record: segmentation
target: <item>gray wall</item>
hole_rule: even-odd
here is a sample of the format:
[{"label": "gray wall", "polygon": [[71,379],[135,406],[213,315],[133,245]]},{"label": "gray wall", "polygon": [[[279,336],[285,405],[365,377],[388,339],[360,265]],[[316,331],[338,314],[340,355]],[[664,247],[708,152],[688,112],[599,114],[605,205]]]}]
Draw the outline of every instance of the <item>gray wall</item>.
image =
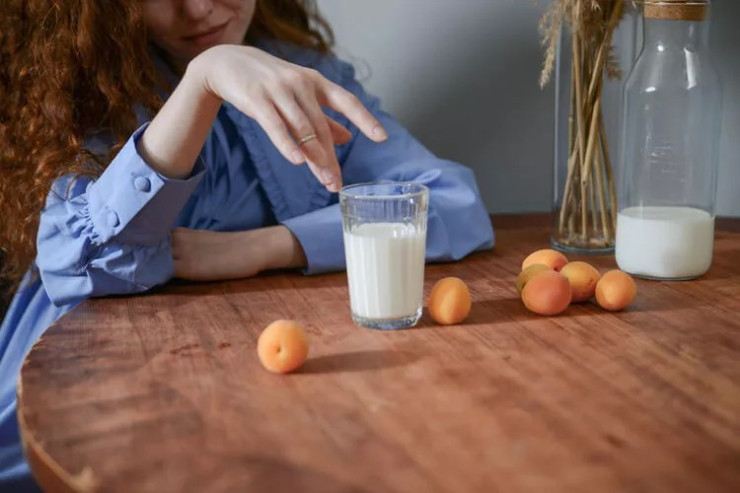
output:
[{"label": "gray wall", "polygon": [[[367,89],[382,98],[386,108],[437,155],[467,164],[475,170],[486,205],[493,212],[549,211],[552,198],[553,84],[541,91],[537,83],[542,57],[537,30],[539,15],[550,0],[318,0],[317,4],[336,32],[338,53],[354,63]],[[718,195],[718,214],[740,216],[740,62],[740,28],[740,3],[736,0],[714,0],[712,15],[712,44],[724,84],[724,106]]]}]

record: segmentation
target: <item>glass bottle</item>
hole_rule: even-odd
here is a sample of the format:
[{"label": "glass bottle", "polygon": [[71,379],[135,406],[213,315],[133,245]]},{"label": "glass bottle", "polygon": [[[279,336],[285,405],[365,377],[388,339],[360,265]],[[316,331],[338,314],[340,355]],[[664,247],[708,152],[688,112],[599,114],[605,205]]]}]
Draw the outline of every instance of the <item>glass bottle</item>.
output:
[{"label": "glass bottle", "polygon": [[618,266],[627,273],[646,278],[679,280],[695,278],[708,271],[712,259],[721,108],[721,88],[718,74],[710,61],[708,16],[710,5],[708,0],[645,0],[635,2],[642,10],[643,40],[642,49],[625,85],[622,107],[621,172],[615,253]]}]

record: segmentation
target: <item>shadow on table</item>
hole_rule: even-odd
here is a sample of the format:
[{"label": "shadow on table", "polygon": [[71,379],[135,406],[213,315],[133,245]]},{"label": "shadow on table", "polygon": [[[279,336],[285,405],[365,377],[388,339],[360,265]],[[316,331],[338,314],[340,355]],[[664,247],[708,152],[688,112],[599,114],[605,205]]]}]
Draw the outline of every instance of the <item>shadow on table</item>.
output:
[{"label": "shadow on table", "polygon": [[[588,302],[571,304],[563,313],[550,317],[534,314],[527,309],[519,297],[499,298],[473,302],[470,314],[465,321],[450,328],[480,325],[494,325],[551,319],[561,319],[591,317],[598,315],[610,314],[618,317],[623,315],[628,316],[635,313],[644,313],[668,311],[673,312],[679,309],[689,309],[702,304],[699,300],[683,295],[679,289],[683,286],[673,282],[668,282],[652,288],[650,292],[641,293],[638,288],[637,299],[623,311],[609,312],[599,307],[594,300]],[[426,308],[417,328],[422,329],[429,329],[443,327],[432,320]]]},{"label": "shadow on table", "polygon": [[[448,326],[452,328],[486,324],[492,325],[520,321],[531,319],[532,315],[524,306],[519,298],[498,298],[489,300],[473,301],[471,311],[467,318],[461,323],[456,325]],[[433,320],[429,314],[427,306],[417,327],[418,329],[437,328],[443,327]]]},{"label": "shadow on table", "polygon": [[370,371],[406,365],[418,359],[419,355],[412,352],[404,351],[372,350],[364,350],[310,357],[297,373],[302,374],[311,374]]},{"label": "shadow on table", "polygon": [[244,457],[223,458],[221,462],[222,471],[213,471],[212,477],[218,478],[210,483],[210,489],[221,491],[289,492],[312,492],[331,493],[335,492],[358,493],[364,493],[368,491],[322,472],[287,462],[270,458],[248,456]]},{"label": "shadow on table", "polygon": [[183,295],[187,296],[217,294],[215,295],[245,293],[269,290],[277,291],[282,290],[309,290],[327,288],[347,288],[346,276],[342,274],[329,274],[317,276],[306,276],[296,272],[275,272],[262,274],[256,277],[224,281],[197,282],[174,279],[165,285],[151,290],[151,294],[163,293],[174,295]]}]

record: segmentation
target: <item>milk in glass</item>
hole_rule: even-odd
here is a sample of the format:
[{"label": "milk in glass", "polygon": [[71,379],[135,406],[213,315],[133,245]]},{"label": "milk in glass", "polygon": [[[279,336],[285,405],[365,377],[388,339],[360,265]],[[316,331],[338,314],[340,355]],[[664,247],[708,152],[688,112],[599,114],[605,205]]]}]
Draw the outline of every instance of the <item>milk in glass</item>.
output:
[{"label": "milk in glass", "polygon": [[394,319],[416,316],[421,309],[423,292],[426,233],[412,224],[380,222],[359,225],[350,232],[345,231],[344,236],[345,250],[351,309],[355,315],[368,319]]}]

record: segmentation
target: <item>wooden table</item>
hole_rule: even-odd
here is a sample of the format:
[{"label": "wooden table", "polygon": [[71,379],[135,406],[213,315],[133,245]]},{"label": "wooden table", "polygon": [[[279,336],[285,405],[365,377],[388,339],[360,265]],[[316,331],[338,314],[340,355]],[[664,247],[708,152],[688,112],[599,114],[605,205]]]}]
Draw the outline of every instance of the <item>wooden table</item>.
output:
[{"label": "wooden table", "polygon": [[[546,319],[526,312],[513,285],[524,254],[548,245],[548,227],[541,219],[494,219],[498,237],[496,251],[476,254],[461,263],[428,266],[426,289],[443,276],[459,276],[468,282],[474,298],[473,312],[463,326],[436,327],[426,315],[417,329],[393,332],[363,330],[351,324],[345,274],[305,277],[290,272],[234,282],[203,284],[173,284],[148,295],[87,301],[56,323],[30,353],[21,374],[19,417],[34,475],[49,490],[152,491],[358,492],[629,491],[740,491],[740,232],[719,231],[713,268],[697,282],[639,282],[638,300],[624,313],[607,313],[592,305],[572,306],[561,316]],[[277,318],[296,318],[310,331],[311,355],[300,373],[281,377],[262,370],[254,348],[261,329]],[[603,270],[614,266],[613,256],[589,258]]]}]

